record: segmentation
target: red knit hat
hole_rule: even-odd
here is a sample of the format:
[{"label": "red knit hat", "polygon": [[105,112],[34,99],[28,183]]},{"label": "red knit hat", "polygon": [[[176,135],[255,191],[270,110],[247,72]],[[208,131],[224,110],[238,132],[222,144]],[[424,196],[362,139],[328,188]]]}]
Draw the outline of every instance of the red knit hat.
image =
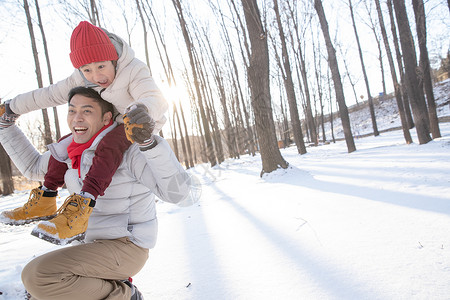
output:
[{"label": "red knit hat", "polygon": [[86,64],[96,62],[116,60],[119,58],[114,46],[105,32],[101,28],[97,27],[86,21],[82,21],[73,31],[70,43],[70,58],[73,65],[76,69]]}]

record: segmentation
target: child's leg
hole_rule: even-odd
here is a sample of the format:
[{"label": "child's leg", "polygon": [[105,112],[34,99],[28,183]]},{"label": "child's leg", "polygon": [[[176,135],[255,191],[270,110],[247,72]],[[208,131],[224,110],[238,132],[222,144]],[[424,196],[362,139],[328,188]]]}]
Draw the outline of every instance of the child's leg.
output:
[{"label": "child's leg", "polygon": [[50,155],[50,159],[48,165],[48,170],[44,177],[44,182],[43,186],[49,190],[56,191],[60,186],[61,188],[64,184],[64,176],[68,168],[67,164],[58,161]]},{"label": "child's leg", "polygon": [[48,165],[48,170],[44,178],[44,186],[33,189],[30,193],[29,200],[23,206],[10,210],[4,211],[0,213],[0,222],[17,225],[26,224],[34,221],[50,219],[56,215],[57,207],[56,201],[57,193],[57,188],[63,186],[64,182],[64,176],[67,169],[67,164],[59,162],[51,156]]},{"label": "child's leg", "polygon": [[100,196],[104,194],[104,192],[111,182],[112,178],[122,161],[124,152],[130,147],[131,143],[127,140],[123,124],[121,124],[103,137],[96,150],[92,165],[83,182],[82,192],[91,194],[96,199],[100,194]]},{"label": "child's leg", "polygon": [[[123,125],[119,125],[103,137],[96,149],[92,164],[83,182],[83,186],[81,190],[81,194],[71,200],[78,199],[80,195],[84,205],[88,205],[93,208],[95,201],[86,201],[90,198],[94,200],[100,195],[102,195],[111,182],[112,178],[122,161],[124,152],[128,149],[131,144],[127,139]],[[32,232],[40,233],[35,235],[57,244],[81,237],[85,231],[87,226],[87,221],[93,209],[87,210],[82,209],[83,213],[82,217],[76,218],[72,218],[72,214],[78,210],[70,209],[69,217],[67,217],[65,208],[56,217],[46,222],[37,225],[38,230]],[[71,219],[71,225],[68,224],[67,218]],[[81,209],[81,205],[77,203],[75,206]],[[52,237],[48,240],[44,237]],[[71,207],[69,203],[66,207]]]}]

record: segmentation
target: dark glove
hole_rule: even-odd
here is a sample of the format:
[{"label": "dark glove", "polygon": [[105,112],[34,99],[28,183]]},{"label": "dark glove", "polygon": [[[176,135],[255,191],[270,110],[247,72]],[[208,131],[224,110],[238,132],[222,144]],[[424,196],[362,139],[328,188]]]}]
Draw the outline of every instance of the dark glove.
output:
[{"label": "dark glove", "polygon": [[155,127],[155,122],[148,113],[146,106],[142,104],[135,104],[131,108],[123,117],[126,135],[128,140],[133,143],[134,142],[138,143],[142,152],[155,147],[157,143],[153,136],[153,131]]},{"label": "dark glove", "polygon": [[7,128],[14,124],[16,120],[20,115],[16,114],[10,109],[9,104],[10,100],[9,100],[4,103],[0,105],[0,130],[3,129]]}]

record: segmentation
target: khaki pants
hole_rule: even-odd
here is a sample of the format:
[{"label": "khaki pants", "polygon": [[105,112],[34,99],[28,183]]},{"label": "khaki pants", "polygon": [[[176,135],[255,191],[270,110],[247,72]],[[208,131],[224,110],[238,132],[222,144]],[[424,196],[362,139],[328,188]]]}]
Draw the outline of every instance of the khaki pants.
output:
[{"label": "khaki pants", "polygon": [[149,250],[135,245],[126,238],[122,238],[114,240],[101,240],[91,243],[71,246],[47,253],[34,259],[26,265],[22,272],[22,280],[27,291],[32,295],[31,299],[50,300],[69,300],[130,299],[131,295],[131,289],[121,281],[138,273],[144,265],[148,257]]}]

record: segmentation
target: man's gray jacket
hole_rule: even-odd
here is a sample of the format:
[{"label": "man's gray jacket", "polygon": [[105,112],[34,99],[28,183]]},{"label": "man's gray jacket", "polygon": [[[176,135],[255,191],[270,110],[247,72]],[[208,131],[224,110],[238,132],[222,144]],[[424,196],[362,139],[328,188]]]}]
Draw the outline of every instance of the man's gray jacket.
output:
[{"label": "man's gray jacket", "polygon": [[[132,242],[141,247],[146,248],[154,247],[157,236],[157,220],[155,206],[155,195],[164,201],[178,203],[190,196],[190,178],[178,161],[167,142],[159,136],[155,136],[159,145],[142,153],[137,144],[133,144],[124,154],[122,162],[113,177],[111,183],[103,196],[98,197],[96,204],[90,217],[86,234],[86,241],[88,242],[98,239],[114,239],[128,236]],[[50,155],[52,155],[59,161],[67,163],[68,169],[65,175],[66,185],[70,193],[81,193],[82,181],[90,168],[96,148],[102,138],[118,124],[114,123],[97,137],[89,148],[84,151],[81,158],[80,167],[81,178],[79,178],[77,169],[72,169],[70,160],[67,153],[67,147],[73,139],[69,136],[58,143],[49,145],[50,150],[41,155],[29,141],[20,129],[15,125],[0,131],[0,141],[14,163],[26,178],[42,181],[47,170]]]}]

